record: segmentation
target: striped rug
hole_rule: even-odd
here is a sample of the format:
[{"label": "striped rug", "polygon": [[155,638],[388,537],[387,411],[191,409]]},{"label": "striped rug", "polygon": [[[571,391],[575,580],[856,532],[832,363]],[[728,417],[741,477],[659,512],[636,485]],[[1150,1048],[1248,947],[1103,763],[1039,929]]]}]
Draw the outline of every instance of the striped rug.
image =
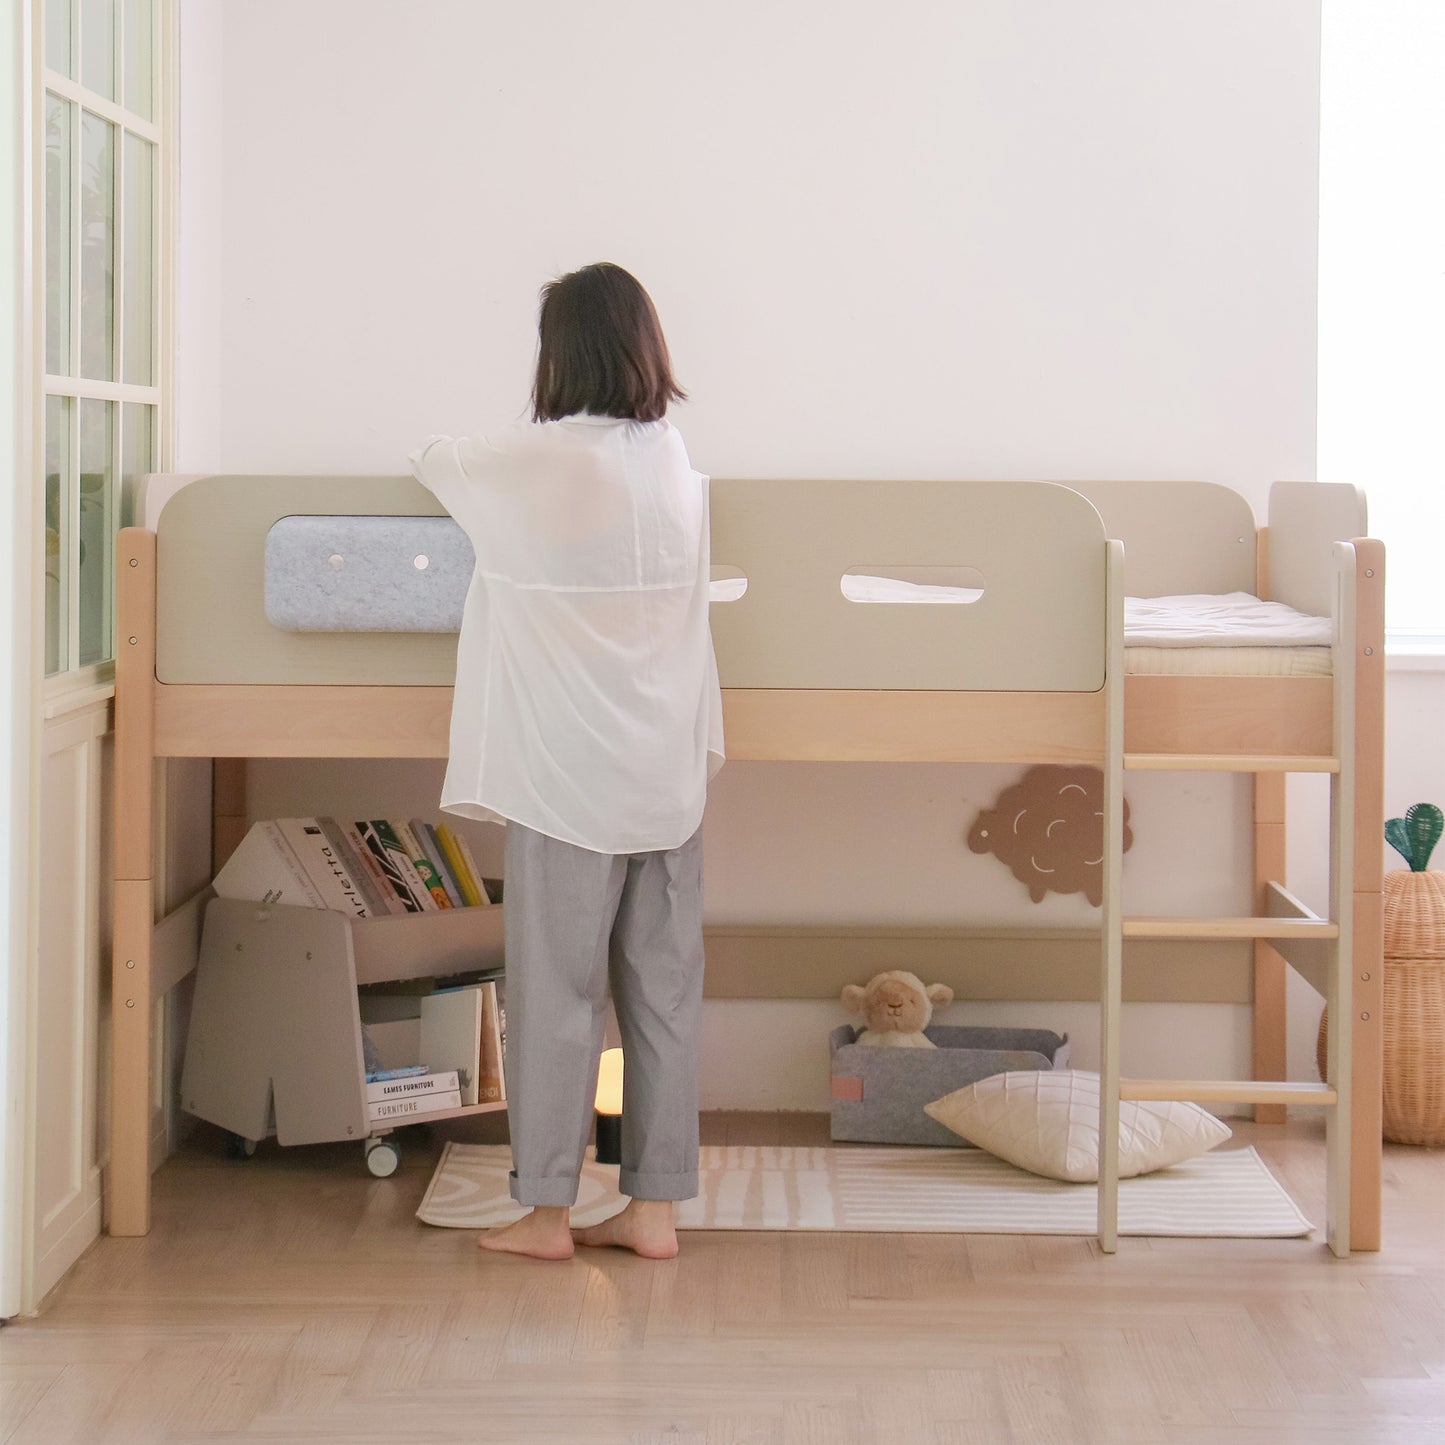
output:
[{"label": "striped rug", "polygon": [[[684,1229],[1052,1234],[1095,1234],[1095,1186],[1064,1183],[1034,1176],[979,1150],[842,1145],[817,1148],[704,1146],[700,1153],[700,1196],[678,1205],[677,1225]],[[1210,1153],[1157,1173],[1120,1182],[1120,1233],[1128,1235],[1171,1236],[1286,1237],[1308,1234],[1312,1227],[1252,1147]],[[524,1211],[508,1197],[509,1147],[447,1143],[416,1217],[437,1226],[476,1229],[508,1223]],[[621,1208],[616,1167],[596,1164],[589,1149],[572,1221],[578,1227],[594,1223]]]}]

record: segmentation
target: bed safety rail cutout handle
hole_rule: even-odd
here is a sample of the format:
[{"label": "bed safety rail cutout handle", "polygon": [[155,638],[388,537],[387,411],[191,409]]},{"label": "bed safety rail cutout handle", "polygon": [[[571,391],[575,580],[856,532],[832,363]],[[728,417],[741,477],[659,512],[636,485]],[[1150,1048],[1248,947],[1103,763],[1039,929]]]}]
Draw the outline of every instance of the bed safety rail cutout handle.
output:
[{"label": "bed safety rail cutout handle", "polygon": [[268,531],[265,544],[264,606],[267,620],[278,629],[302,632],[407,632],[446,633],[459,631],[465,599],[474,568],[473,548],[462,529],[449,517],[363,515],[293,515],[278,519]]}]

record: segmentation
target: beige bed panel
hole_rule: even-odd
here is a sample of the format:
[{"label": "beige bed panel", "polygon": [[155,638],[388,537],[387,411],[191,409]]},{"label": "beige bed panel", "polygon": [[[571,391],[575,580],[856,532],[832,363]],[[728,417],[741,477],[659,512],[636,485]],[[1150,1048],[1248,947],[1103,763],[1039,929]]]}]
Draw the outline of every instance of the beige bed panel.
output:
[{"label": "beige bed panel", "polygon": [[1269,590],[1271,598],[1314,616],[1332,616],[1336,582],[1332,543],[1367,537],[1367,511],[1364,493],[1354,485],[1311,482],[1276,482],[1270,491],[1268,545]]},{"label": "beige bed panel", "polygon": [[[739,569],[749,580],[740,600],[713,605],[712,626],[723,687],[752,689],[1096,691],[1104,681],[1105,533],[1096,509],[1074,490],[1043,482],[772,480],[713,480],[710,542],[714,566]],[[935,571],[976,573],[983,593],[974,603],[949,605],[867,604],[848,600],[841,581],[849,571],[891,576]]]},{"label": "beige bed panel", "polygon": [[[1094,691],[1103,684],[1105,534],[1096,510],[1074,491],[1047,483],[778,481],[713,481],[712,556],[719,566],[736,566],[749,580],[743,598],[713,608],[713,629],[724,687],[1032,691]],[[168,497],[158,519],[157,677],[164,683],[355,685],[448,685],[453,679],[456,637],[432,634],[303,634],[273,628],[263,612],[264,546],[267,532],[282,516],[323,514],[438,515],[432,496],[409,477],[212,477],[191,482]],[[850,602],[840,587],[845,572],[971,568],[983,577],[983,596],[969,605],[917,606]]]},{"label": "beige bed panel", "polygon": [[[1099,941],[1097,931],[1065,930],[712,925],[705,928],[705,995],[711,998],[836,999],[845,984],[863,982],[875,972],[904,967],[929,983],[948,983],[966,1009],[967,1001],[1099,1001]],[[1253,950],[1249,940],[1133,940],[1124,944],[1124,1002],[1197,1002],[1247,1004],[1252,1000]]]}]

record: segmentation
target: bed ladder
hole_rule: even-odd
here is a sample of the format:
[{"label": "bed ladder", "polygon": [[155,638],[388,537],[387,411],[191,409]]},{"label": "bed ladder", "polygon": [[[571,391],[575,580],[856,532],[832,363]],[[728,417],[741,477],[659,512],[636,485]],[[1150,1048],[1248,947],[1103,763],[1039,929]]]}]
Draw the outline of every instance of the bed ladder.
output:
[{"label": "bed ladder", "polygon": [[1342,1258],[1350,1254],[1353,974],[1355,847],[1355,723],[1354,666],[1339,666],[1339,659],[1356,657],[1355,548],[1351,543],[1335,545],[1335,593],[1336,665],[1333,669],[1333,755],[1325,758],[1232,757],[1172,759],[1161,755],[1119,760],[1119,765],[1253,773],[1319,771],[1330,775],[1330,917],[1322,919],[1276,881],[1264,882],[1264,915],[1240,918],[1123,917],[1116,894],[1121,868],[1122,791],[1106,790],[1105,849],[1105,931],[1115,917],[1120,939],[1248,939],[1267,942],[1323,994],[1328,1007],[1327,1080],[1323,1084],[1252,1080],[1185,1080],[1121,1078],[1118,1041],[1122,987],[1121,950],[1106,948],[1101,1030],[1100,1153],[1098,1238],[1105,1254],[1118,1249],[1118,1137],[1120,1102],[1185,1102],[1267,1105],[1310,1104],[1326,1109],[1326,1239],[1331,1252]]}]

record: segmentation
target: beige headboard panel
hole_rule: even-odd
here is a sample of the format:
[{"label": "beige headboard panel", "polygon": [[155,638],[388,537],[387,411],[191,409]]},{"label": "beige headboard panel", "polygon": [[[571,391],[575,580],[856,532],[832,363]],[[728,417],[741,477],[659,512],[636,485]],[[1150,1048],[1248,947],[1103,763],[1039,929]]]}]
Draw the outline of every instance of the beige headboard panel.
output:
[{"label": "beige headboard panel", "polygon": [[1190,594],[1222,594],[1236,591],[1255,592],[1257,519],[1244,497],[1225,486],[1204,481],[1072,481],[1066,484],[1089,498],[1101,513],[1108,536],[1124,542],[1125,592],[1136,597]]},{"label": "beige headboard panel", "polygon": [[1269,588],[1272,598],[1315,616],[1331,616],[1334,597],[1333,543],[1368,536],[1365,493],[1351,484],[1308,482],[1276,482],[1271,490],[1269,508]]},{"label": "beige headboard panel", "polygon": [[411,477],[217,476],[191,481],[166,501],[157,521],[157,678],[170,683],[240,683],[449,685],[454,679],[456,636],[440,634],[335,633],[321,634],[283,631],[270,625],[264,612],[264,549],[268,529],[283,516],[304,514],[445,515],[432,496]]},{"label": "beige headboard panel", "polygon": [[[1066,487],[1032,482],[713,481],[712,546],[714,563],[737,566],[749,579],[744,597],[712,608],[722,685],[735,688],[946,689],[1093,691],[1103,685],[1105,532],[1093,505]],[[453,679],[456,638],[448,634],[285,633],[267,623],[262,600],[266,533],[281,516],[304,514],[438,515],[435,499],[409,477],[208,476],[192,481],[169,496],[158,516],[157,676],[168,683],[447,684]],[[973,604],[917,605],[850,602],[840,588],[845,571],[967,566],[983,575],[983,596]]]}]

